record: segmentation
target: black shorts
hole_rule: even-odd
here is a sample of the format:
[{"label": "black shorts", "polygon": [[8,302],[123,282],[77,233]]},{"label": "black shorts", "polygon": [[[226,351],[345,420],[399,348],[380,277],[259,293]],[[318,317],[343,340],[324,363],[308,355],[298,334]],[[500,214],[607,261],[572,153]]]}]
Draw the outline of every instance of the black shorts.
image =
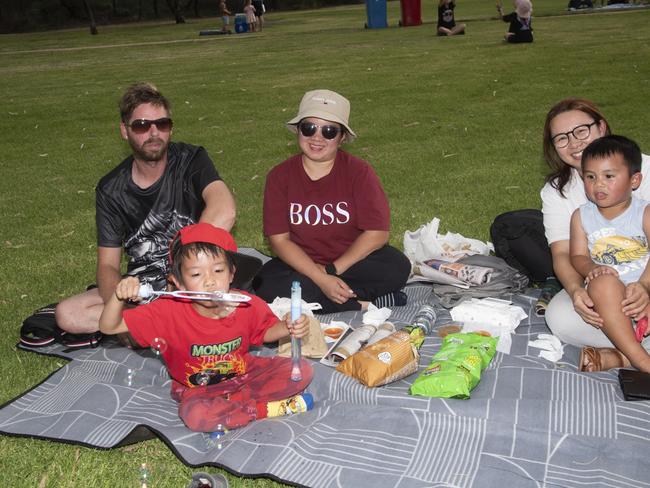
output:
[{"label": "black shorts", "polygon": [[258,18],[259,17],[263,16],[264,12],[263,6],[263,2],[261,1],[253,1],[252,4],[255,8],[255,14]]}]

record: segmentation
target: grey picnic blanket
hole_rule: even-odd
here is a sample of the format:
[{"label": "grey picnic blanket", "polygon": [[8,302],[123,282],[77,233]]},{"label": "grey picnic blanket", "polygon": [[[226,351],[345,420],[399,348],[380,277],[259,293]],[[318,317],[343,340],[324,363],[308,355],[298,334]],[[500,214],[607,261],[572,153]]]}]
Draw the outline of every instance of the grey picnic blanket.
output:
[{"label": "grey picnic blanket", "polygon": [[[407,392],[416,375],[381,388],[370,389],[320,363],[314,362],[314,379],[308,390],[314,398],[315,408],[303,414],[252,422],[239,430],[230,431],[217,442],[208,434],[190,432],[178,418],[176,404],[169,396],[169,379],[163,364],[150,351],[132,351],[105,340],[99,348],[65,352],[58,345],[36,351],[70,359],[69,363],[29,391],[0,409],[0,432],[108,449],[139,440],[153,433],[162,439],[184,463],[194,466],[219,466],[242,475],[267,475],[291,484],[314,487],[483,487],[498,486],[529,487],[551,486],[650,487],[650,464],[648,458],[650,435],[650,402],[624,402],[615,372],[577,373],[578,349],[567,345],[563,359],[555,364],[538,357],[539,350],[528,346],[528,341],[548,331],[542,318],[534,315],[535,296],[518,295],[510,298],[529,314],[516,331],[510,355],[497,353],[468,400],[413,397]],[[432,299],[430,285],[408,285],[409,305],[394,308],[390,321],[407,325],[420,306]],[[420,371],[425,368],[442,341],[435,333],[427,337],[421,351]],[[347,313],[320,317],[323,322],[340,319],[353,325],[361,323],[361,313]],[[436,327],[450,322],[449,313],[440,307]]]}]

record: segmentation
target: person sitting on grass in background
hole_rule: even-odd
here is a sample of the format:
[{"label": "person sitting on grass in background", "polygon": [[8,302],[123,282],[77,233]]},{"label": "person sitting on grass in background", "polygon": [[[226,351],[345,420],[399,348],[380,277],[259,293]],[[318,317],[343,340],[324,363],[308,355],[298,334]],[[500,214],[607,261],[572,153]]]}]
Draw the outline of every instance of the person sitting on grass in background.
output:
[{"label": "person sitting on grass in background", "polygon": [[529,43],[533,42],[532,16],[532,3],[528,0],[515,0],[515,11],[504,16],[501,0],[497,1],[497,9],[503,21],[510,23],[508,30],[503,38],[509,43]]},{"label": "person sitting on grass in background", "polygon": [[219,15],[222,19],[223,26],[222,29],[223,32],[230,32],[229,25],[230,21],[229,17],[231,14],[227,7],[226,0],[220,0],[219,5]]},{"label": "person sitting on grass in background", "polygon": [[622,136],[610,135],[593,141],[582,153],[582,174],[586,194],[589,201],[576,209],[571,218],[570,247],[571,264],[585,279],[589,296],[593,302],[595,310],[603,320],[601,329],[616,348],[583,347],[579,367],[583,371],[597,371],[632,365],[642,371],[650,373],[650,355],[644,347],[650,347],[650,338],[640,344],[635,334],[633,320],[638,320],[648,315],[650,301],[648,290],[650,286],[650,271],[648,267],[650,231],[650,203],[632,196],[641,183],[641,151],[636,143]]},{"label": "person sitting on grass in background", "polygon": [[255,32],[256,30],[257,19],[256,18],[256,9],[252,4],[252,0],[246,0],[244,8],[244,13],[245,13],[248,26],[248,32]]},{"label": "person sitting on grass in background", "polygon": [[438,7],[438,12],[437,35],[440,36],[449,36],[461,34],[465,34],[465,23],[456,24],[454,17],[455,2],[452,0],[440,0]]},{"label": "person sitting on grass in background", "polygon": [[322,313],[367,309],[370,302],[380,307],[406,304],[406,294],[401,291],[411,271],[410,262],[402,252],[388,245],[390,224],[390,208],[379,179],[370,164],[339,149],[342,143],[353,140],[356,136],[349,125],[350,103],[346,98],[331,90],[312,90],[303,95],[297,115],[285,125],[296,135],[300,152],[272,169],[267,176],[264,197],[263,217],[264,233],[277,256],[266,263],[252,282],[256,293],[270,303],[277,297],[288,297],[291,284],[294,280],[301,281],[303,300],[322,304]]},{"label": "person sitting on grass in background", "polygon": [[[126,308],[127,303],[139,301],[140,281],[135,277],[127,277],[118,283],[114,293],[107,302],[100,318],[100,331],[105,334],[129,333],[135,342],[143,347],[154,347],[158,344],[165,344],[159,350],[172,377],[172,395],[182,403],[187,389],[216,384],[226,379],[245,374],[251,362],[269,358],[255,358],[249,354],[249,346],[276,341],[290,335],[299,339],[308,334],[309,319],[304,314],[293,323],[288,316],[279,321],[266,303],[254,295],[249,295],[251,301],[237,305],[229,302],[162,298],[134,308]],[[199,223],[182,228],[171,242],[169,256],[172,272],[170,279],[177,290],[229,293],[238,255],[235,241],[227,231],[207,223]],[[196,402],[196,393],[192,397]]]}]

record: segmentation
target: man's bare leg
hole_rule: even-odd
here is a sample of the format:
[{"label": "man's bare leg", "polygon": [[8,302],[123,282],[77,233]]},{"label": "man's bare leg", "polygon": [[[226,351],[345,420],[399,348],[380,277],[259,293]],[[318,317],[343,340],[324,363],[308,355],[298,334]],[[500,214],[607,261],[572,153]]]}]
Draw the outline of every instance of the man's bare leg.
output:
[{"label": "man's bare leg", "polygon": [[99,319],[104,307],[104,303],[99,293],[97,288],[96,288],[68,298],[58,304],[55,311],[55,316],[58,326],[63,330],[70,333],[91,333],[99,330]]}]

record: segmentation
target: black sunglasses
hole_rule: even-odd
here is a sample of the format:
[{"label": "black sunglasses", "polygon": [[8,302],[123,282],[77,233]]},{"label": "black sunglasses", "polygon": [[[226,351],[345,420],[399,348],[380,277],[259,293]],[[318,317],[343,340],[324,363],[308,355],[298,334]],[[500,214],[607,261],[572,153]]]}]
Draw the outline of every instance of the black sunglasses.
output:
[{"label": "black sunglasses", "polygon": [[138,134],[146,133],[150,129],[152,125],[155,125],[159,131],[166,132],[170,131],[173,126],[173,122],[171,118],[166,117],[155,120],[139,119],[134,120],[129,124],[127,124],[131,129],[134,132]]},{"label": "black sunglasses", "polygon": [[339,126],[333,125],[320,125],[310,122],[303,121],[299,123],[299,129],[301,134],[305,137],[311,137],[316,133],[318,128],[320,128],[323,138],[330,140],[335,139],[342,130]]}]

